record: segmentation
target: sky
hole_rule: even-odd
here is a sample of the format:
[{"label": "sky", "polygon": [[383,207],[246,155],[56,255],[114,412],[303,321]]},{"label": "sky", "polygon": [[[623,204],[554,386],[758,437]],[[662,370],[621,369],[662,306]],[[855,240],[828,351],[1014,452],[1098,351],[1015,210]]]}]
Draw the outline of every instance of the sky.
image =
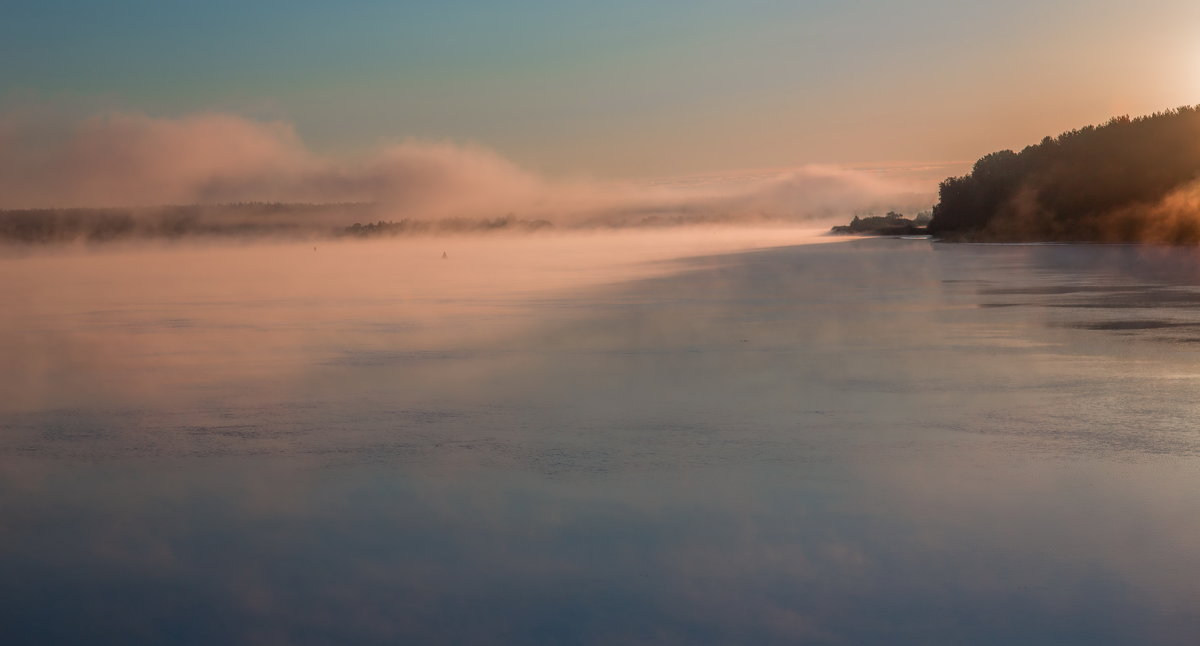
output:
[{"label": "sky", "polygon": [[1200,102],[1200,3],[1188,0],[1010,0],[1002,3],[965,0],[794,0],[685,1],[457,0],[386,2],[112,0],[89,2],[7,0],[0,28],[0,114],[39,115],[57,123],[109,114],[134,114],[167,121],[214,113],[288,127],[313,154],[350,158],[412,140],[450,142],[491,150],[521,168],[544,176],[642,179],[815,164],[854,166],[968,162],[995,149],[1022,147],[1049,135],[1121,114],[1138,114]]}]

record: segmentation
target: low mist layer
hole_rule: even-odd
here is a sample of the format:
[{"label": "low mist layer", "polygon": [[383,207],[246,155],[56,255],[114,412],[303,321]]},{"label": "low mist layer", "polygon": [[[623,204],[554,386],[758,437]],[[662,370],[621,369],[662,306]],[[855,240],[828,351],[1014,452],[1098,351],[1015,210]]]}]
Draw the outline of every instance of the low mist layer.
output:
[{"label": "low mist layer", "polygon": [[[788,245],[837,242],[814,229],[742,227],[728,231],[697,227],[684,229],[571,232],[534,236],[490,237],[466,234],[450,238],[412,237],[351,243],[347,240],[323,242],[318,248],[270,239],[246,244],[205,244],[66,247],[57,252],[0,256],[0,290],[8,307],[0,312],[0,353],[7,368],[0,376],[0,412],[37,406],[71,406],[95,396],[106,405],[134,405],[207,375],[210,384],[238,383],[250,373],[264,385],[288,383],[296,361],[315,345],[378,350],[424,352],[483,335],[490,338],[508,332],[515,310],[559,296],[679,270],[682,259]],[[545,310],[539,318],[573,313],[569,308]],[[73,388],[84,379],[104,386]]]},{"label": "low mist layer", "polygon": [[104,239],[132,235],[182,235],[194,233],[339,233],[357,223],[435,222],[440,220],[543,222],[558,226],[660,226],[702,222],[799,221],[843,216],[852,212],[919,207],[932,201],[917,187],[852,170],[815,166],[784,171],[659,182],[607,181],[581,178],[552,179],[526,169],[485,147],[454,142],[406,140],[357,158],[337,158],[310,151],[289,123],[257,121],[230,114],[206,113],[171,119],[135,114],[108,114],[71,122],[11,113],[0,116],[0,209],[0,234],[16,240]]}]

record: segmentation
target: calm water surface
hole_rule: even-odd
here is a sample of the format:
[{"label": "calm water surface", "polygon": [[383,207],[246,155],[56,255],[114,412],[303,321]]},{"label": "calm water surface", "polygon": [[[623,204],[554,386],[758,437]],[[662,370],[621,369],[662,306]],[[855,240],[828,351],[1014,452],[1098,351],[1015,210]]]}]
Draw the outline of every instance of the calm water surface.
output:
[{"label": "calm water surface", "polygon": [[1200,251],[1118,246],[979,246],[876,239],[760,248],[804,238],[772,231],[408,241],[322,245],[192,246],[10,254],[0,260],[0,621],[7,643],[369,644],[430,643],[1195,644],[1200,631]]}]

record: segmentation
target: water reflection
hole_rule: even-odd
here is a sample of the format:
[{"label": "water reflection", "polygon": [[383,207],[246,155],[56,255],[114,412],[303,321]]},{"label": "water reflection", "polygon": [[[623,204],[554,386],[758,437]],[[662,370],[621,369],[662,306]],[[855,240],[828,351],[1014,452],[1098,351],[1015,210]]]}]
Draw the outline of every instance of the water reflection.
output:
[{"label": "water reflection", "polygon": [[[574,249],[559,282],[534,292],[455,279],[419,299],[386,295],[418,288],[343,268],[325,284],[231,286],[225,272],[198,267],[185,299],[136,284],[117,259],[93,279],[116,290],[70,314],[68,298],[26,305],[6,318],[10,351],[35,378],[3,382],[21,401],[4,406],[0,492],[3,621],[20,642],[385,643],[408,641],[603,643],[1190,643],[1200,627],[1197,561],[1200,438],[1194,430],[1195,350],[1159,339],[1186,326],[1111,327],[1129,308],[1095,306],[1096,300],[1186,289],[1194,271],[1145,270],[1126,247],[954,247],[914,241],[873,240],[700,256],[599,275]],[[1149,306],[1136,320],[1184,323],[1170,307]],[[539,275],[547,269],[524,264],[507,275]],[[70,273],[49,258],[39,268]]]}]

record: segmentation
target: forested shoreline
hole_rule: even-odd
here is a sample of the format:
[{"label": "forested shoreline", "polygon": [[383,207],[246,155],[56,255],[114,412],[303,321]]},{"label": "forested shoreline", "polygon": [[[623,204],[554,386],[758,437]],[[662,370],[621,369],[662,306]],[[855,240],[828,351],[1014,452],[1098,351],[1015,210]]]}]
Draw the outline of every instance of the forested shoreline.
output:
[{"label": "forested shoreline", "polygon": [[1045,139],[1016,153],[1006,149],[979,158],[969,175],[943,180],[928,231],[944,240],[975,241],[1056,241],[1200,244],[1200,191],[1196,182],[1200,174],[1200,106],[1188,106],[1135,118],[1117,116],[1100,126],[1088,126]]}]

